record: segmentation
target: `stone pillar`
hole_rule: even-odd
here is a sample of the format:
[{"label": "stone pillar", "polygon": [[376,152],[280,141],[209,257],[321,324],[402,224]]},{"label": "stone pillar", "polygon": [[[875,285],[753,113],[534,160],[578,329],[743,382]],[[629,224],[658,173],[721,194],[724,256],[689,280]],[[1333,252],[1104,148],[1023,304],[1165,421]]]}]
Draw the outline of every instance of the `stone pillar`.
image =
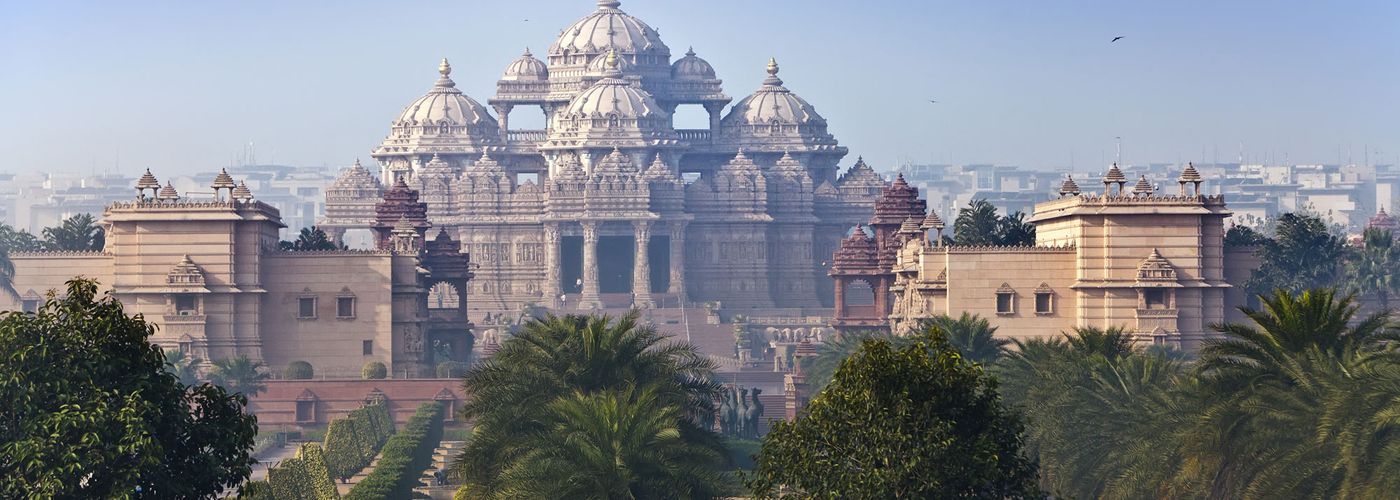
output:
[{"label": "stone pillar", "polygon": [[685,260],[686,226],[684,221],[670,222],[670,280],[668,293],[676,295],[681,302],[686,301],[685,268]]},{"label": "stone pillar", "polygon": [[496,112],[499,120],[499,125],[501,138],[503,141],[508,143],[508,132],[509,128],[508,123],[508,118],[513,106],[508,104],[494,104],[492,106]]},{"label": "stone pillar", "polygon": [[634,228],[635,250],[632,288],[634,297],[633,306],[639,309],[645,309],[653,307],[654,303],[651,296],[650,270],[648,250],[650,239],[651,223],[647,221],[634,221]]},{"label": "stone pillar", "polygon": [[541,288],[544,294],[544,304],[551,304],[551,309],[561,308],[559,298],[562,293],[560,282],[561,278],[560,256],[561,240],[561,233],[557,223],[545,223],[543,233],[543,243],[545,247],[545,282]]},{"label": "stone pillar", "polygon": [[592,221],[583,221],[582,224],[584,236],[583,253],[583,284],[579,305],[580,309],[601,309],[602,306],[599,295],[597,248],[598,244],[597,223]]},{"label": "stone pillar", "polygon": [[846,318],[844,295],[845,297],[845,280],[842,278],[836,278],[834,281],[835,298],[834,303],[834,316],[838,321]]},{"label": "stone pillar", "polygon": [[711,143],[715,142],[718,138],[720,133],[720,124],[722,113],[724,107],[724,103],[710,103],[703,105],[709,115],[709,126],[711,137]]}]

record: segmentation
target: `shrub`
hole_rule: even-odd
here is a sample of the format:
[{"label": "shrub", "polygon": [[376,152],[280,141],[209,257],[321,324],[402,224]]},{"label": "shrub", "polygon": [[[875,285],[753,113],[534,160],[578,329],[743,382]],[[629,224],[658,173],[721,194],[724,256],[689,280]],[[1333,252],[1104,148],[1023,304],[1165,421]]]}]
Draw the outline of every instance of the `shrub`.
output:
[{"label": "shrub", "polygon": [[430,465],[433,452],[441,439],[443,407],[435,401],[420,406],[403,430],[392,437],[384,446],[378,462],[373,471],[353,488],[345,498],[360,499],[409,498],[422,472]]},{"label": "shrub", "polygon": [[289,458],[280,462],[276,467],[269,469],[268,474],[268,481],[273,498],[280,499],[293,499],[310,498],[311,492],[305,480],[306,474],[303,461],[299,458]]},{"label": "shrub", "polygon": [[311,380],[314,376],[313,366],[308,362],[299,360],[290,362],[284,369],[283,374],[283,378],[289,380]]},{"label": "shrub", "polygon": [[239,488],[239,492],[235,499],[239,500],[276,500],[272,493],[270,484],[266,481],[250,481],[245,483]]},{"label": "shrub", "polygon": [[[245,490],[239,495],[252,498],[303,499],[332,500],[340,497],[327,470],[321,447],[315,444],[309,443],[299,448],[297,457],[282,461],[278,466],[269,470],[266,494],[256,489],[252,492]],[[256,497],[253,495],[266,495]]]},{"label": "shrub", "polygon": [[347,417],[331,421],[327,428],[325,440],[325,460],[330,476],[346,480],[367,466],[383,445],[394,432],[392,418],[387,404],[377,403],[364,406],[351,412]]},{"label": "shrub", "polygon": [[377,361],[369,361],[362,368],[362,379],[369,380],[376,380],[385,379],[387,376],[387,368],[384,363]]},{"label": "shrub", "polygon": [[459,378],[465,375],[467,368],[466,364],[453,361],[443,361],[436,366],[436,372],[437,378]]},{"label": "shrub", "polygon": [[336,487],[328,471],[323,450],[320,446],[313,443],[307,443],[299,451],[299,457],[302,463],[306,485],[316,500],[326,500],[340,498]]}]

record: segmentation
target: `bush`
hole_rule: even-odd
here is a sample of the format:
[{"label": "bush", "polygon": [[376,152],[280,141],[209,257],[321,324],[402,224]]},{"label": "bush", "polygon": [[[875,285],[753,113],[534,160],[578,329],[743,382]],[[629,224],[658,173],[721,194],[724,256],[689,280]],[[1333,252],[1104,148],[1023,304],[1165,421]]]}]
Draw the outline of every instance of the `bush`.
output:
[{"label": "bush", "polygon": [[278,466],[269,470],[266,492],[261,490],[262,486],[255,487],[250,491],[247,487],[240,493],[240,497],[253,498],[300,499],[331,500],[340,497],[328,472],[321,447],[310,442],[299,448],[297,457],[282,461]]},{"label": "bush", "polygon": [[384,363],[377,361],[371,361],[362,366],[362,379],[369,380],[379,380],[387,378],[387,368]]},{"label": "bush", "polygon": [[318,444],[307,443],[299,451],[299,457],[302,461],[305,483],[311,493],[316,500],[326,500],[340,498],[337,489],[328,471],[323,450]]},{"label": "bush", "polygon": [[367,466],[379,450],[394,432],[392,418],[386,403],[377,403],[364,406],[351,412],[347,417],[330,421],[325,436],[325,460],[330,476],[346,480]]},{"label": "bush", "polygon": [[283,378],[289,380],[311,380],[314,376],[313,366],[308,362],[299,360],[290,362],[284,369],[283,374]]},{"label": "bush", "polygon": [[236,498],[238,500],[276,500],[272,493],[270,484],[266,481],[249,481],[242,485]]},{"label": "bush", "polygon": [[466,372],[467,368],[466,364],[453,361],[443,361],[436,366],[436,372],[437,378],[461,378]]},{"label": "bush", "polygon": [[422,472],[430,465],[433,452],[441,440],[443,407],[434,401],[420,406],[415,414],[405,426],[404,430],[393,436],[384,446],[378,462],[373,471],[353,488],[345,498],[360,499],[409,498]]}]

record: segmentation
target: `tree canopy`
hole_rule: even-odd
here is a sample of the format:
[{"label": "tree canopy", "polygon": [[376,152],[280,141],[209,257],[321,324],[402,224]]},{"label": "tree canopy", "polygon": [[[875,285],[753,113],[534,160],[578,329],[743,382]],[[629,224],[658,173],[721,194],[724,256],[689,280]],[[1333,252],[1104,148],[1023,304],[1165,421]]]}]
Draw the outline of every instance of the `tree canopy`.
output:
[{"label": "tree canopy", "polygon": [[1035,226],[1025,220],[1025,214],[1018,211],[1004,217],[998,215],[996,207],[983,198],[970,201],[968,206],[960,209],[954,223],[954,232],[953,243],[957,245],[988,246],[1020,246],[1033,245],[1035,241]]},{"label": "tree canopy", "polygon": [[297,238],[293,241],[283,241],[279,242],[279,248],[283,250],[292,251],[316,251],[337,250],[345,248],[335,243],[323,230],[316,226],[311,226],[300,230]]},{"label": "tree canopy", "polygon": [[758,498],[774,498],[790,495],[807,498],[1030,498],[1043,496],[1036,485],[1037,466],[1022,453],[1022,425],[1017,414],[1002,407],[995,382],[980,366],[966,360],[949,344],[941,330],[932,329],[914,336],[914,340],[901,348],[886,339],[871,338],[840,365],[832,379],[794,422],[777,422],[764,441],[748,484]]},{"label": "tree canopy", "polygon": [[102,251],[105,244],[105,232],[92,214],[85,213],[76,215],[64,220],[57,226],[46,228],[42,231],[45,239],[44,246],[46,250],[74,251]]},{"label": "tree canopy", "polygon": [[1255,294],[1268,294],[1277,289],[1298,293],[1308,289],[1335,286],[1341,276],[1343,262],[1346,252],[1343,239],[1339,236],[1332,234],[1327,225],[1317,216],[1299,213],[1288,213],[1280,216],[1273,225],[1273,237],[1263,240],[1258,251],[1261,262],[1260,267],[1254,271],[1246,284],[1246,289]]},{"label": "tree canopy", "polygon": [[0,317],[0,402],[0,468],[0,497],[119,498],[205,498],[245,481],[255,460],[249,457],[257,427],[255,418],[244,413],[246,399],[211,385],[186,386],[165,368],[166,358],[161,349],[147,340],[155,328],[138,316],[126,316],[120,303],[108,296],[98,297],[95,281],[70,280],[63,298],[52,297],[35,313],[9,312]]}]

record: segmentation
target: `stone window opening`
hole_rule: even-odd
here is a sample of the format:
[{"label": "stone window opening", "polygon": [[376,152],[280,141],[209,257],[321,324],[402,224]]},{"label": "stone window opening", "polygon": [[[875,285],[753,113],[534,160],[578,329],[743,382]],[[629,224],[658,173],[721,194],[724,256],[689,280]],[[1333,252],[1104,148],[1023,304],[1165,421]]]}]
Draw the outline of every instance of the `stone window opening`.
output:
[{"label": "stone window opening", "polygon": [[27,313],[37,313],[42,299],[43,298],[30,288],[21,298],[21,311]]},{"label": "stone window opening", "polygon": [[1003,283],[996,291],[996,315],[1012,315],[1016,313],[1016,292],[1007,283]]},{"label": "stone window opening", "polygon": [[1142,290],[1143,306],[1144,309],[1168,309],[1172,308],[1169,291],[1165,289],[1154,288],[1152,289],[1146,289]]},{"label": "stone window opening", "polygon": [[367,356],[373,355],[373,340],[363,340],[362,343],[362,355]]},{"label": "stone window opening", "polygon": [[1035,290],[1035,313],[1038,315],[1050,315],[1054,313],[1054,291],[1045,283],[1041,283],[1039,287]]},{"label": "stone window opening", "polygon": [[351,296],[352,297],[337,297],[337,318],[342,319],[351,319],[355,318],[355,297]]},{"label": "stone window opening", "polygon": [[297,304],[297,319],[315,319],[317,316],[316,312],[317,306],[317,298],[308,287],[303,291],[302,295],[298,297]]},{"label": "stone window opening", "polygon": [[199,314],[199,301],[197,296],[193,294],[176,294],[173,298],[173,305],[175,314],[181,316],[193,316]]}]

